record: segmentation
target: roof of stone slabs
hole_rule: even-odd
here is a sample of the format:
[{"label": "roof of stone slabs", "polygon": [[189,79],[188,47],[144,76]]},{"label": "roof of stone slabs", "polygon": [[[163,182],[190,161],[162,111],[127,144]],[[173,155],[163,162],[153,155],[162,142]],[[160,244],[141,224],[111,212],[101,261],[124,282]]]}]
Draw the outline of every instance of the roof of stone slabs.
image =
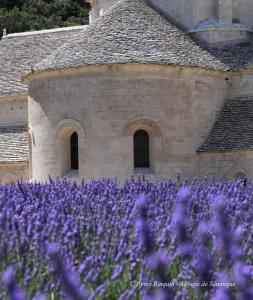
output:
[{"label": "roof of stone slabs", "polygon": [[78,26],[76,27],[64,28],[58,29],[37,31],[35,32],[28,32],[8,35],[2,38],[0,42],[0,96],[27,95],[27,86],[21,82],[21,77],[25,75],[31,71],[33,66],[45,58],[65,42],[79,31],[86,26]]},{"label": "roof of stone slabs", "polygon": [[218,152],[235,151],[242,150],[253,149],[253,97],[247,98],[239,98],[232,100],[228,100],[225,104],[215,123],[213,128],[203,144],[198,151],[199,153],[208,152]]},{"label": "roof of stone slabs", "polygon": [[192,38],[190,34],[172,23],[169,19],[163,16],[153,8],[149,4],[147,0],[121,0],[114,5],[101,17],[93,24],[88,26],[73,37],[55,51],[44,60],[34,67],[34,71],[41,71],[75,67],[80,67],[89,65],[112,64],[158,64],[200,67],[225,71],[243,69],[253,64],[253,43],[249,42],[233,46],[225,47],[221,49],[207,49]]},{"label": "roof of stone slabs", "polygon": [[29,158],[29,154],[28,137],[27,125],[16,125],[14,126],[0,126],[0,163],[13,163],[28,162]]}]

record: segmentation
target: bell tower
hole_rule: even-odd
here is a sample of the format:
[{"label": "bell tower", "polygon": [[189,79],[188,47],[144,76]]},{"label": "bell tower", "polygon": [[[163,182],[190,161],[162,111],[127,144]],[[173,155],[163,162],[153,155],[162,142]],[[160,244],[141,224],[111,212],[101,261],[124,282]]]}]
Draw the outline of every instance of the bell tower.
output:
[{"label": "bell tower", "polygon": [[232,24],[233,22],[233,1],[231,0],[217,0],[217,14],[219,23],[224,24]]},{"label": "bell tower", "polygon": [[180,26],[186,29],[191,34],[211,47],[216,47],[244,42],[250,39],[251,37],[253,21],[253,0],[186,0],[148,0],[153,7],[157,9]]},{"label": "bell tower", "polygon": [[[253,0],[170,0],[145,0],[155,9],[160,12],[179,26],[183,28],[196,38],[210,47],[222,47],[224,46],[248,41],[252,37],[253,19]],[[90,23],[94,22],[119,0],[85,0],[93,6],[90,15]]]},{"label": "bell tower", "polygon": [[[220,47],[228,45],[235,44],[248,41],[251,37],[251,26],[247,26],[243,21],[243,18],[239,18],[233,5],[234,0],[216,0],[216,8],[215,15],[210,15],[206,20],[200,21],[201,22],[189,31],[197,38],[205,42],[211,47]],[[241,4],[243,6],[246,0],[238,0]]]}]

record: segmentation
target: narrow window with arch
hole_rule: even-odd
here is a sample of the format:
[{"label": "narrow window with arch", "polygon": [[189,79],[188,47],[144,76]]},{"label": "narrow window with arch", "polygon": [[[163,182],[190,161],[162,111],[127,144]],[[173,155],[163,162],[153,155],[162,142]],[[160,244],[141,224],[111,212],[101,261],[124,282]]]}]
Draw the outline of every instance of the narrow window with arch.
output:
[{"label": "narrow window with arch", "polygon": [[78,136],[77,132],[73,132],[70,138],[70,147],[71,165],[71,169],[74,170],[78,170],[79,168],[79,161],[78,144]]},{"label": "narrow window with arch", "polygon": [[134,168],[150,168],[150,156],[149,141],[149,137],[148,133],[144,130],[137,130],[134,135]]}]

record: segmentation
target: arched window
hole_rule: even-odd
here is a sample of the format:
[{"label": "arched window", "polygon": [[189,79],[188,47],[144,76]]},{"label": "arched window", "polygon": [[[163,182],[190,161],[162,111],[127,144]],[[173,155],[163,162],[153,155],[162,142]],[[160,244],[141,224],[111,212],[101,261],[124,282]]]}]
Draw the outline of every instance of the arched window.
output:
[{"label": "arched window", "polygon": [[149,140],[149,136],[147,132],[144,130],[137,130],[134,135],[134,168],[149,168],[150,166]]},{"label": "arched window", "polygon": [[1,179],[0,183],[3,184],[15,185],[17,181],[18,177],[16,176],[17,175],[11,172],[7,172],[9,173],[5,173]]},{"label": "arched window", "polygon": [[78,170],[79,168],[79,163],[78,146],[78,136],[77,132],[73,132],[70,138],[70,147],[71,165],[71,169],[74,170]]},{"label": "arched window", "polygon": [[245,173],[242,171],[237,171],[235,172],[231,175],[231,179],[234,180],[241,179],[239,178],[245,179],[247,177]]},{"label": "arched window", "polygon": [[85,140],[85,133],[81,125],[77,120],[71,119],[64,119],[59,122],[56,127],[55,132],[55,136],[57,147],[58,152],[56,152],[56,157],[58,161],[58,169],[54,172],[60,175],[56,175],[60,177],[75,178],[80,176],[79,171],[81,167],[82,156],[83,154],[81,150],[84,144]]}]

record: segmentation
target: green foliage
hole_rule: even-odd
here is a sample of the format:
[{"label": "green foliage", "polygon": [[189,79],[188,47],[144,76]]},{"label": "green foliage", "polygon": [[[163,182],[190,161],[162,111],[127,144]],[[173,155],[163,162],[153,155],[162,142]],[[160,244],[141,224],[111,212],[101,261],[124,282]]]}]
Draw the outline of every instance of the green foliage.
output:
[{"label": "green foliage", "polygon": [[0,37],[5,27],[7,29],[7,33],[20,32],[53,28],[87,24],[88,22],[89,4],[85,3],[85,0],[0,0]]}]

